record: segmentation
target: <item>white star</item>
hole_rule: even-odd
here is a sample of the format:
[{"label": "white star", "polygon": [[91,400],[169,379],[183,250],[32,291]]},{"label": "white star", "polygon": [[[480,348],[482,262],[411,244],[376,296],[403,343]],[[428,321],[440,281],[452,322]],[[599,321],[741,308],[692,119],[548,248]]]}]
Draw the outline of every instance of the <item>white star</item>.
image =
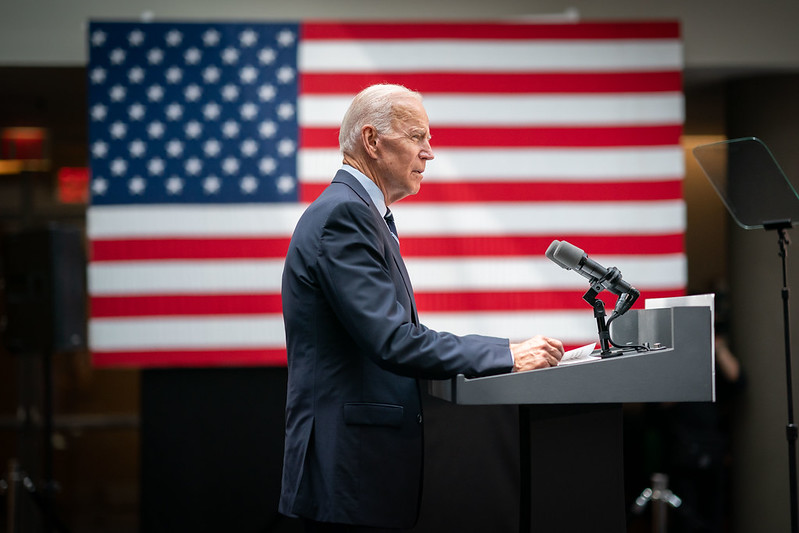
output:
[{"label": "white star", "polygon": [[110,128],[110,132],[111,136],[115,139],[121,139],[125,137],[127,133],[127,124],[117,121],[112,124]]},{"label": "white star", "polygon": [[166,148],[167,154],[171,157],[178,157],[182,155],[184,147],[183,143],[179,140],[173,139],[166,144]]},{"label": "white star", "polygon": [[97,121],[102,121],[106,118],[107,114],[107,107],[104,105],[99,103],[92,106],[91,110],[91,114],[92,120]]},{"label": "white star", "polygon": [[107,192],[108,186],[107,180],[101,177],[99,177],[92,180],[92,191],[95,195],[99,196],[103,196]]},{"label": "white star", "polygon": [[255,155],[258,151],[258,144],[255,140],[251,139],[247,139],[242,142],[240,146],[240,150],[243,156],[247,157],[251,157]]},{"label": "white star", "polygon": [[229,102],[237,99],[239,95],[239,90],[237,86],[232,84],[226,84],[222,89],[221,93],[224,100]]},{"label": "white star", "polygon": [[264,102],[271,102],[276,96],[277,92],[274,86],[270,84],[266,84],[259,87],[258,92],[259,99]]},{"label": "white star", "polygon": [[147,128],[148,134],[151,138],[156,139],[160,139],[164,135],[165,129],[164,124],[159,121],[155,121],[150,123]]},{"label": "white star", "polygon": [[277,37],[277,41],[279,45],[283,47],[287,47],[293,45],[295,41],[295,34],[291,30],[285,29],[278,33]]},{"label": "white star", "polygon": [[130,83],[134,84],[138,84],[142,82],[145,75],[145,70],[137,66],[130,69],[128,73],[128,78]]},{"label": "white star", "polygon": [[91,38],[91,42],[93,46],[102,46],[106,41],[107,34],[101,30],[97,30],[92,33]]},{"label": "white star", "polygon": [[166,164],[164,160],[159,157],[156,157],[148,161],[147,165],[148,171],[150,175],[162,175],[165,169]]},{"label": "white star", "polygon": [[259,133],[262,138],[273,138],[277,131],[277,124],[273,121],[264,121],[259,124]]},{"label": "white star", "polygon": [[105,141],[99,140],[93,144],[91,149],[92,155],[96,158],[103,158],[107,155],[108,151],[108,145]]},{"label": "white star", "polygon": [[296,186],[296,180],[292,176],[286,175],[281,175],[276,181],[276,188],[281,194],[285,194],[290,193],[295,190]]},{"label": "white star", "polygon": [[198,175],[202,170],[202,160],[196,157],[192,157],[187,159],[184,166],[187,174],[194,176]]},{"label": "white star", "polygon": [[264,157],[259,162],[259,171],[264,175],[271,175],[277,169],[277,164],[274,158],[268,157]]},{"label": "white star", "polygon": [[128,188],[130,193],[134,195],[141,195],[144,191],[146,187],[146,181],[140,176],[135,176],[128,181]]},{"label": "white star", "polygon": [[162,63],[164,56],[164,51],[158,48],[153,48],[148,51],[147,56],[148,62],[153,65],[157,65]]},{"label": "white star", "polygon": [[212,175],[207,177],[203,181],[203,189],[206,194],[216,194],[220,190],[221,186],[221,180],[216,176]]},{"label": "white star", "polygon": [[242,193],[247,194],[251,194],[257,190],[259,184],[258,179],[251,175],[247,175],[240,180],[240,186]]},{"label": "white star", "polygon": [[141,120],[144,116],[146,112],[146,108],[140,103],[134,103],[129,107],[128,112],[129,116],[132,121],[136,121]]},{"label": "white star", "polygon": [[291,67],[285,66],[279,68],[276,73],[277,78],[279,83],[287,84],[293,81],[295,77],[295,70]]},{"label": "white star", "polygon": [[205,46],[215,46],[219,43],[220,39],[220,33],[214,29],[210,29],[204,32],[202,36],[203,42]]},{"label": "white star", "polygon": [[178,66],[174,66],[167,69],[165,74],[167,82],[171,84],[176,84],[181,82],[183,76],[183,72]]},{"label": "white star", "polygon": [[277,54],[274,49],[270,48],[264,48],[259,51],[258,56],[259,62],[263,65],[272,65],[277,57]]},{"label": "white star", "polygon": [[225,173],[229,175],[232,175],[237,173],[240,167],[239,160],[233,157],[228,157],[223,160],[222,164],[222,168]]},{"label": "white star", "polygon": [[126,95],[126,87],[119,85],[115,85],[110,89],[109,94],[110,99],[115,102],[120,102],[125,99]]},{"label": "white star", "polygon": [[284,138],[278,142],[277,150],[280,155],[284,157],[288,157],[294,154],[296,150],[296,144],[293,139],[288,138]]},{"label": "white star", "polygon": [[107,74],[106,70],[101,67],[97,67],[91,70],[90,79],[93,84],[99,84],[103,83],[106,79],[106,74]]},{"label": "white star", "polygon": [[146,150],[146,145],[141,139],[136,139],[129,144],[129,152],[132,158],[138,158],[143,156]]},{"label": "white star", "polygon": [[238,61],[239,53],[237,49],[230,47],[223,49],[221,56],[224,64],[230,65],[234,64]]},{"label": "white star", "polygon": [[192,120],[185,125],[184,130],[187,137],[191,139],[195,139],[201,136],[203,128],[202,124],[196,120]]},{"label": "white star", "polygon": [[180,45],[183,37],[181,32],[177,30],[173,29],[168,32],[166,36],[166,41],[168,45],[174,47]]},{"label": "white star", "polygon": [[195,84],[190,84],[192,85],[187,86],[184,91],[184,95],[187,101],[192,102],[196,102],[201,98],[202,94],[202,90],[199,86]]},{"label": "white star", "polygon": [[221,144],[218,140],[214,139],[209,139],[204,143],[203,148],[204,153],[208,157],[214,157],[218,156],[221,150]]},{"label": "white star", "polygon": [[194,65],[198,64],[201,60],[202,56],[202,52],[196,47],[193,47],[186,50],[184,54],[184,59],[186,63],[190,65]]},{"label": "white star", "polygon": [[166,190],[169,195],[175,195],[181,193],[184,185],[184,181],[180,177],[176,176],[171,176],[166,180],[165,185]]},{"label": "white star", "polygon": [[242,68],[239,73],[239,77],[242,84],[250,84],[254,82],[258,77],[258,71],[254,66],[249,65]]},{"label": "white star", "polygon": [[166,108],[166,115],[168,119],[173,121],[178,120],[182,117],[183,113],[183,108],[180,104],[176,103],[171,103]]},{"label": "white star", "polygon": [[134,47],[139,46],[143,43],[145,35],[141,30],[137,29],[131,32],[128,36],[128,41],[130,46]]},{"label": "white star", "polygon": [[214,120],[218,119],[221,113],[221,106],[214,102],[209,102],[204,105],[202,109],[203,115],[206,120]]},{"label": "white star", "polygon": [[240,114],[243,120],[252,120],[256,118],[258,114],[259,109],[257,105],[251,102],[247,102],[240,107]]},{"label": "white star", "polygon": [[127,162],[121,158],[117,158],[111,162],[110,169],[113,175],[117,176],[121,176],[125,174],[127,170]]},{"label": "white star", "polygon": [[258,34],[251,29],[247,29],[239,35],[239,40],[242,47],[250,47],[256,44],[258,39]]},{"label": "white star", "polygon": [[277,110],[277,116],[283,120],[287,120],[291,119],[294,115],[294,105],[288,102],[285,102],[278,105]]},{"label": "white star", "polygon": [[202,73],[203,79],[206,83],[214,83],[218,82],[221,76],[221,71],[217,66],[211,65],[204,69]]},{"label": "white star", "polygon": [[111,63],[115,65],[118,65],[124,62],[126,57],[126,53],[123,49],[117,48],[112,50],[109,56]]},{"label": "white star", "polygon": [[153,102],[159,102],[163,99],[165,91],[163,87],[157,84],[150,86],[147,90],[147,95],[149,100]]},{"label": "white star", "polygon": [[239,126],[237,122],[230,120],[224,123],[222,127],[222,132],[225,138],[233,138],[238,136],[239,132]]}]

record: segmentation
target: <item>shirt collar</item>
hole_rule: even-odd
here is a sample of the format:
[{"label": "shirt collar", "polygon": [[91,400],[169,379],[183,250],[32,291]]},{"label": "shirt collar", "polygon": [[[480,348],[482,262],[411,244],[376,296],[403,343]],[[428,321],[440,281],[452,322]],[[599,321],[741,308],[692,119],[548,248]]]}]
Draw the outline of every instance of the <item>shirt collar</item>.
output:
[{"label": "shirt collar", "polygon": [[346,171],[356,178],[368,193],[371,199],[381,216],[385,216],[387,209],[383,193],[373,181],[364,174],[355,168],[347,164],[343,164],[341,169]]}]

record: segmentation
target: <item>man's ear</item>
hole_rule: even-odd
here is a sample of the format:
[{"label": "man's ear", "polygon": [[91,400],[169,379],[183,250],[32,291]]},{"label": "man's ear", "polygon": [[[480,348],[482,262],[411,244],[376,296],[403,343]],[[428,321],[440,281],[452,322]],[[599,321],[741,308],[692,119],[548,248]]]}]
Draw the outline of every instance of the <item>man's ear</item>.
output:
[{"label": "man's ear", "polygon": [[365,152],[371,159],[377,159],[378,134],[375,128],[370,125],[364,125],[361,131],[361,141]]}]

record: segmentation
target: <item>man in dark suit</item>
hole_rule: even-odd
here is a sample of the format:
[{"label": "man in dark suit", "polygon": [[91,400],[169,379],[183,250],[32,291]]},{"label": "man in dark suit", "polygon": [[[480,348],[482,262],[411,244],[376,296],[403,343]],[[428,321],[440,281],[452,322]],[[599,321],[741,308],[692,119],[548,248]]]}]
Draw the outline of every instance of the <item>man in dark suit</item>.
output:
[{"label": "man in dark suit", "polygon": [[344,164],[325,191],[310,205],[297,224],[285,262],[282,293],[288,352],[288,381],[285,452],[280,512],[304,518],[308,531],[356,532],[411,528],[417,520],[422,474],[422,415],[418,378],[443,379],[462,373],[472,377],[558,365],[563,353],[562,342],[539,335],[515,345],[507,339],[474,335],[460,336],[432,330],[419,323],[411,284],[402,259],[389,205],[419,190],[427,161],[433,159],[429,123],[420,95],[401,86],[379,85],[367,88],[355,97],[343,120],[339,137]]}]

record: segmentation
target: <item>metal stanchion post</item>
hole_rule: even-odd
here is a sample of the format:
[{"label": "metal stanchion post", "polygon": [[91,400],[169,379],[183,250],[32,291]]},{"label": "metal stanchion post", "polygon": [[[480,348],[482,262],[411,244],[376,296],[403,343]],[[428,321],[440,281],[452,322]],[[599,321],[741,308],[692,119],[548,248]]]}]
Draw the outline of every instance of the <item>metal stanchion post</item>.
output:
[{"label": "metal stanchion post", "polygon": [[668,488],[668,475],[661,473],[654,473],[651,477],[652,488],[645,488],[635,501],[630,511],[636,515],[642,514],[647,505],[652,501],[652,529],[653,533],[667,533],[668,527],[668,507],[677,508],[682,505],[682,500]]},{"label": "metal stanchion post", "polygon": [[13,458],[9,460],[9,467],[7,495],[7,529],[8,533],[16,533],[19,531],[20,517],[20,506],[21,502],[20,495],[22,487],[24,475],[17,459]]}]

